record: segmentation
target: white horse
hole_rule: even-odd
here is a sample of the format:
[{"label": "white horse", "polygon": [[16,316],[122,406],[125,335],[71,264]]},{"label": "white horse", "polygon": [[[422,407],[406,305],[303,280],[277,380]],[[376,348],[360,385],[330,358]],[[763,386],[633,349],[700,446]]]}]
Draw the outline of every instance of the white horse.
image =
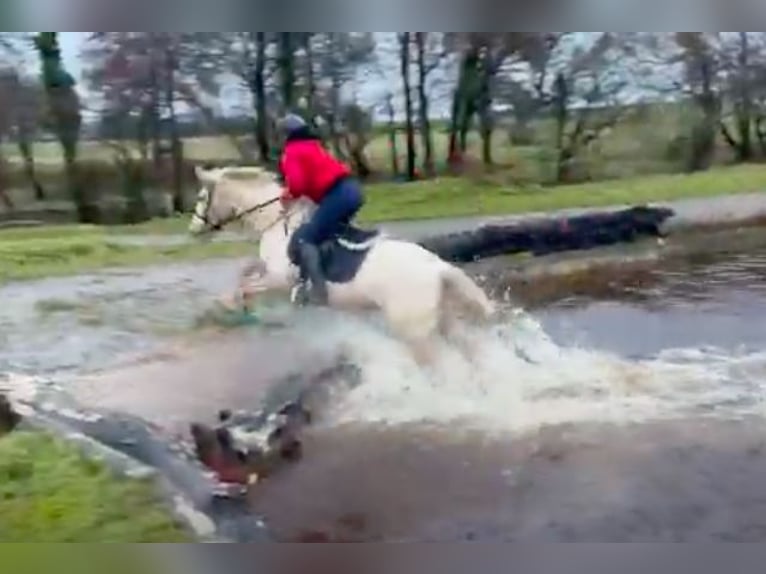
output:
[{"label": "white horse", "polygon": [[[387,237],[383,233],[350,227],[323,250],[323,262],[327,276],[328,304],[333,308],[354,311],[372,310],[381,311],[393,333],[410,346],[420,363],[431,361],[435,339],[440,336],[450,339],[457,334],[458,319],[474,323],[487,321],[495,311],[494,304],[479,286],[462,270],[415,243]],[[257,275],[255,292],[291,292],[299,278],[298,269],[287,256],[290,236],[309,217],[313,205],[309,202],[295,202],[285,210],[278,201],[283,189],[274,174],[258,167],[226,167],[208,170],[197,168],[196,174],[201,186],[189,229],[190,234],[202,235],[238,221],[259,238],[259,258],[247,268],[246,274]]]}]

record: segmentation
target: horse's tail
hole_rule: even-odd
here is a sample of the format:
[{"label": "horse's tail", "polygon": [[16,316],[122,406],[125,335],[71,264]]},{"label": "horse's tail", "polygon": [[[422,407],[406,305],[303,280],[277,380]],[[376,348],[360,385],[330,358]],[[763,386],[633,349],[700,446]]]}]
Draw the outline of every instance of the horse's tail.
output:
[{"label": "horse's tail", "polygon": [[486,294],[463,270],[456,266],[452,265],[446,266],[442,275],[444,285],[448,292],[473,316],[480,321],[489,319],[495,313],[495,306]]}]

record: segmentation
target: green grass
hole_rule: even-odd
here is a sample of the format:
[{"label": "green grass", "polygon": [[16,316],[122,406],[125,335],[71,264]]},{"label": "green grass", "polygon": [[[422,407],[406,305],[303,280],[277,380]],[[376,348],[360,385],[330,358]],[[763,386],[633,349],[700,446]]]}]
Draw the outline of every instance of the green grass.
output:
[{"label": "green grass", "polygon": [[[766,166],[753,164],[721,168],[689,175],[659,175],[556,187],[516,187],[484,182],[474,182],[465,178],[444,178],[406,184],[373,184],[366,187],[368,201],[359,218],[360,222],[371,224],[384,221],[484,215],[518,214],[528,212],[642,203],[708,197],[766,190]],[[79,273],[106,267],[136,266],[215,257],[239,256],[253,252],[254,245],[245,243],[198,243],[169,247],[137,247],[112,244],[109,236],[129,234],[182,234],[186,232],[190,216],[155,220],[132,226],[103,227],[72,225],[7,230],[0,232],[0,281]]]},{"label": "green grass", "polygon": [[474,183],[462,178],[448,178],[402,185],[385,184],[370,186],[367,191],[368,202],[359,220],[371,222],[482,215],[496,215],[555,210],[583,207],[599,207],[717,196],[766,190],[766,165],[742,165],[717,169],[690,175],[659,175],[566,186],[517,188],[493,184]]},{"label": "green grass", "polygon": [[[464,178],[445,178],[402,184],[371,184],[364,187],[368,202],[359,217],[360,222],[373,223],[390,221],[485,215],[505,215],[544,211],[677,200],[766,191],[766,165],[750,164],[717,168],[694,174],[655,175],[564,186],[508,186],[500,184],[474,181]],[[110,233],[125,234],[162,234],[185,233],[189,220],[189,215],[156,220],[132,226],[118,226],[110,229]]]},{"label": "green grass", "polygon": [[104,466],[86,459],[70,446],[45,434],[24,432],[17,432],[0,439],[0,541],[5,542],[136,542],[181,542],[190,540],[181,527],[166,513],[149,482],[117,478]]},{"label": "green grass", "polygon": [[66,226],[8,231],[0,233],[0,283],[7,281],[76,274],[100,269],[139,266],[212,258],[235,257],[253,253],[254,247],[252,243],[239,242],[231,243],[195,243],[179,246],[131,246],[112,243],[108,234],[103,229]]}]

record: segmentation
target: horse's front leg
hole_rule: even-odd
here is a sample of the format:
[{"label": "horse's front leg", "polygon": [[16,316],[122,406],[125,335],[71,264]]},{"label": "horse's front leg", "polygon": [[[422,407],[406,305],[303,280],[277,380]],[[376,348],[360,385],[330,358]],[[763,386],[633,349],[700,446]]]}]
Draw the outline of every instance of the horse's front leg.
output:
[{"label": "horse's front leg", "polygon": [[233,297],[233,305],[248,311],[251,307],[252,300],[255,294],[254,286],[262,282],[262,278],[268,274],[268,268],[265,262],[259,257],[255,257],[246,264],[240,273],[239,277],[238,286]]}]

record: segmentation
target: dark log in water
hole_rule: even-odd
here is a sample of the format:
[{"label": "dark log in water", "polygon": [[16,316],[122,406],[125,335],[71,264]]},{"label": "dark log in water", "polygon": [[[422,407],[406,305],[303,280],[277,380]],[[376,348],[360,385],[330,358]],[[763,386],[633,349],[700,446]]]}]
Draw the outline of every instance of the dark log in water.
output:
[{"label": "dark log in water", "polygon": [[562,251],[585,250],[620,243],[632,242],[644,237],[658,237],[663,235],[662,224],[676,213],[668,208],[656,208],[639,206],[614,212],[586,214],[562,218],[543,217],[515,224],[499,225],[487,225],[475,230],[436,236],[420,241],[421,245],[448,261],[459,263],[471,262],[490,257],[526,252],[539,256]]}]

